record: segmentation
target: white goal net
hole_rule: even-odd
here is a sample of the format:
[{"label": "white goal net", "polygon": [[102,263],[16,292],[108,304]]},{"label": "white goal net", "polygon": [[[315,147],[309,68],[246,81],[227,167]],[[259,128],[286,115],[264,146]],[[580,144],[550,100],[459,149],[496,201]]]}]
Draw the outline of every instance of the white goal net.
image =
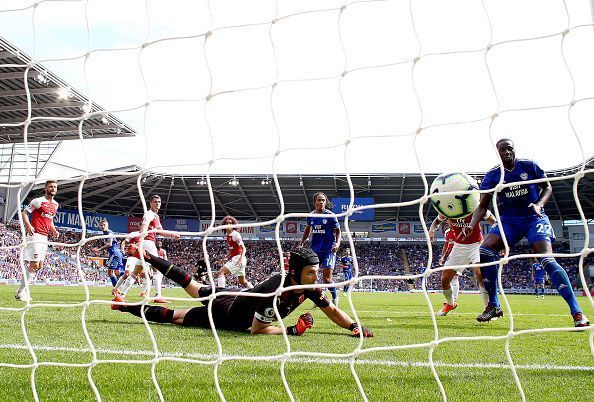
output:
[{"label": "white goal net", "polygon": [[[29,303],[0,302],[0,322],[6,322],[14,334],[0,336],[0,350],[25,354],[0,360],[0,366],[14,377],[27,400],[59,399],[63,390],[44,387],[45,383],[63,384],[51,375],[67,376],[86,369],[84,379],[64,382],[66,389],[79,387],[97,400],[113,399],[105,381],[107,368],[134,367],[150,391],[141,395],[161,400],[208,399],[249,400],[230,385],[248,371],[252,380],[237,380],[248,393],[250,387],[268,389],[259,378],[276,378],[286,399],[350,399],[353,395],[333,395],[329,379],[311,379],[298,372],[314,366],[339,366],[342,379],[358,400],[400,399],[421,387],[434,387],[434,398],[461,398],[458,389],[466,383],[455,374],[459,370],[493,370],[515,385],[513,397],[527,400],[526,386],[534,396],[534,371],[592,374],[594,366],[594,327],[574,328],[566,314],[567,326],[551,325],[535,326],[518,316],[547,317],[547,310],[517,312],[500,285],[507,327],[490,330],[487,325],[466,332],[439,320],[426,283],[444,270],[434,264],[434,247],[426,241],[424,271],[394,274],[360,269],[363,263],[350,227],[353,212],[417,206],[423,234],[428,238],[429,183],[425,174],[447,171],[485,172],[500,162],[494,144],[500,138],[511,137],[522,155],[542,162],[543,169],[559,173],[545,180],[571,185],[584,236],[580,251],[555,251],[553,257],[576,259],[581,287],[588,289],[583,269],[591,253],[588,220],[579,197],[580,181],[594,173],[587,162],[594,154],[594,78],[594,29],[588,1],[410,1],[384,0],[338,1],[190,1],[43,0],[36,2],[0,2],[0,36],[32,57],[29,64],[7,64],[0,58],[0,110],[10,114],[14,90],[1,82],[9,74],[23,74],[27,117],[0,121],[0,129],[21,131],[24,169],[0,186],[19,190],[18,205],[24,205],[28,190],[50,178],[78,181],[82,232],[64,242],[50,242],[82,284],[83,294],[60,302],[44,302],[47,293]],[[328,346],[320,337],[343,330],[334,326],[315,335],[316,326],[297,341],[285,334],[270,342],[245,334],[226,336],[216,329],[201,332],[199,348],[192,329],[150,324],[142,314],[143,325],[116,312],[108,317],[119,327],[117,334],[101,334],[111,297],[97,297],[87,280],[96,275],[85,255],[91,245],[107,237],[90,233],[81,211],[88,210],[81,199],[88,179],[103,175],[130,181],[129,195],[146,211],[152,189],[142,182],[150,174],[174,182],[188,174],[205,180],[211,215],[201,217],[204,229],[177,234],[196,238],[197,253],[205,253],[221,228],[211,174],[268,174],[280,209],[275,219],[240,225],[244,227],[275,226],[275,244],[269,243],[283,276],[280,225],[288,219],[303,221],[312,214],[295,210],[283,200],[289,190],[281,187],[278,174],[329,174],[342,177],[349,187],[350,207],[336,217],[343,223],[345,238],[354,258],[354,277],[335,286],[352,285],[339,304],[360,325],[371,327],[376,337]],[[390,202],[355,207],[357,191],[350,178],[352,174],[420,174],[425,195],[409,201],[394,193]],[[79,139],[62,143],[48,169],[38,176],[32,125],[60,121],[77,122]],[[535,336],[580,355],[573,362],[548,365],[514,350],[515,340]],[[360,301],[358,292],[399,283],[413,284],[418,281],[425,304],[415,310],[391,294],[378,295],[379,306]],[[40,115],[36,98],[49,95],[29,90],[27,78],[50,70],[71,86]],[[88,120],[111,114],[136,130],[134,137],[95,139],[84,130]],[[7,265],[16,262],[14,276],[25,275],[23,219],[17,214],[21,236],[0,243]],[[56,337],[44,344],[39,318],[43,310],[54,312]],[[532,252],[516,253],[507,246],[499,263],[499,285],[506,277],[505,264],[533,257]],[[190,397],[177,385],[199,378],[213,389]],[[92,103],[77,106],[68,95],[70,88],[84,94]],[[594,302],[589,291],[578,299],[584,311],[593,314]],[[113,372],[124,399],[135,379],[125,380]],[[168,296],[171,302],[197,305],[200,300]],[[425,381],[405,376],[407,370],[424,370]],[[585,336],[575,343],[561,336],[578,331]],[[67,339],[76,331],[78,340],[61,346],[60,330]],[[62,315],[76,316],[78,327],[62,323]],[[72,102],[67,117],[51,112]],[[299,317],[295,313],[279,323],[282,328]],[[500,182],[494,191],[504,191],[510,185]],[[76,359],[55,357],[77,352]],[[138,165],[136,172],[117,168]],[[146,297],[136,303],[145,305],[153,301]],[[48,368],[65,369],[54,375]],[[464,318],[475,321],[473,311]],[[239,293],[230,291],[207,297]],[[210,283],[215,281],[209,265]]]}]

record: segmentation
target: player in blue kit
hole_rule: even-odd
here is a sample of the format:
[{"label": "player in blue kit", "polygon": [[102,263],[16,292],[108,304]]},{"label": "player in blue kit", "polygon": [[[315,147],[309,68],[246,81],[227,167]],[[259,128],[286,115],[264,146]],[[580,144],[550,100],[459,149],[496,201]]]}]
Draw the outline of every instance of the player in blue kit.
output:
[{"label": "player in blue kit", "polygon": [[[341,258],[339,262],[339,268],[341,268],[343,273],[343,280],[347,281],[348,280],[352,279],[353,275],[353,259],[350,255],[350,248],[346,248],[344,251],[344,255]],[[343,289],[343,293],[347,292],[350,286],[351,285],[345,285]]]},{"label": "player in blue kit", "polygon": [[[108,251],[108,260],[106,264],[107,268],[107,273],[113,286],[116,286],[119,276],[123,273],[125,265],[123,263],[123,256],[120,248],[118,239],[114,237],[105,239],[105,244],[101,247],[91,249],[95,253],[99,253],[106,250]],[[109,225],[107,220],[103,218],[99,221],[99,226],[104,235],[113,235],[114,233],[109,229]]]},{"label": "player in blue kit", "polygon": [[534,283],[535,295],[538,300],[538,289],[541,289],[541,298],[544,299],[545,272],[544,267],[539,262],[535,257],[531,270],[531,275]]},{"label": "player in blue kit", "polygon": [[[482,314],[477,317],[477,321],[486,322],[503,315],[498,298],[497,290],[498,264],[499,253],[504,247],[501,230],[511,248],[525,236],[536,254],[552,254],[552,243],[555,239],[554,231],[544,210],[544,206],[552,195],[552,187],[548,181],[530,184],[522,184],[526,181],[545,178],[545,173],[534,161],[523,159],[516,159],[514,145],[510,139],[500,139],[496,145],[504,170],[503,184],[509,184],[498,193],[497,201],[500,217],[499,225],[492,227],[480,247],[480,263],[495,263],[481,267],[484,285],[489,297],[489,303]],[[580,307],[574,294],[566,271],[550,256],[541,256],[537,258],[550,278],[553,284],[568,305],[576,327],[584,327],[590,324]],[[474,212],[470,225],[463,229],[462,235],[466,238],[472,234],[473,229],[483,217],[493,197],[493,193],[482,193],[479,205]],[[480,190],[492,190],[499,182],[501,174],[500,166],[496,167],[487,172],[480,186]]]},{"label": "player in blue kit", "polygon": [[[311,248],[318,256],[323,273],[323,283],[333,283],[333,277],[332,275],[336,258],[336,252],[340,246],[341,236],[340,226],[336,217],[329,216],[327,217],[308,217],[306,226],[299,246],[303,248],[311,232]],[[332,204],[328,200],[326,195],[322,192],[319,192],[314,195],[313,201],[316,209],[310,213],[319,214],[333,214],[326,207],[332,208]],[[338,305],[338,297],[336,287],[331,287],[329,290],[332,296],[332,300],[333,304]]]}]

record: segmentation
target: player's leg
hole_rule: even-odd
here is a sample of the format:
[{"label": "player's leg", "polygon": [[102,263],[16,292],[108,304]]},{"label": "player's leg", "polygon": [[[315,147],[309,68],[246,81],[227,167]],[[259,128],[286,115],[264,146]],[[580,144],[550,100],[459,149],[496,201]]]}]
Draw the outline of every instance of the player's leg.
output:
[{"label": "player's leg", "polygon": [[232,272],[227,268],[227,265],[229,265],[231,261],[229,261],[218,271],[217,271],[215,279],[217,287],[224,288],[226,285],[226,275],[228,275]]},{"label": "player's leg", "polygon": [[474,266],[473,265],[472,269],[474,276],[476,280],[475,285],[479,291],[480,294],[483,301],[484,308],[486,308],[487,307],[489,302],[489,298],[483,283],[483,281],[480,267]]},{"label": "player's leg", "polygon": [[15,298],[21,301],[30,302],[31,300],[30,294],[28,286],[35,278],[36,273],[42,268],[43,263],[47,249],[47,237],[35,233],[31,236],[27,236],[25,241],[41,241],[45,240],[45,242],[30,243],[24,248],[23,253],[25,268],[24,276],[21,279],[21,285],[15,294]]},{"label": "player's leg", "polygon": [[525,228],[522,224],[514,224],[514,222],[507,222],[502,218],[500,223],[490,229],[479,249],[481,264],[490,264],[480,267],[484,287],[488,295],[488,304],[483,313],[477,317],[477,321],[482,322],[486,322],[503,316],[498,297],[498,272],[499,266],[497,262],[499,258],[499,253],[504,247],[501,231],[502,228],[510,248],[525,234]]},{"label": "player's leg", "polygon": [[457,305],[458,301],[460,284],[459,285],[459,280],[461,273],[462,272],[456,272],[450,283],[454,302],[454,305]]},{"label": "player's leg", "polygon": [[536,297],[537,300],[539,297],[538,283],[535,279],[534,284],[534,290]]},{"label": "player's leg", "polygon": [[544,299],[545,291],[544,281],[543,280],[540,284],[541,294],[541,299]]},{"label": "player's leg", "polygon": [[446,298],[446,303],[444,303],[444,307],[437,312],[437,316],[444,316],[448,314],[448,312],[456,308],[456,304],[454,300],[453,291],[451,285],[452,280],[456,275],[456,271],[452,269],[447,269],[442,271],[441,282],[442,289],[445,300]]},{"label": "player's leg", "polygon": [[178,325],[183,325],[184,319],[186,315],[191,309],[186,309],[174,310],[159,306],[139,305],[117,305],[115,309],[120,311],[129,313],[138,317],[142,317],[142,311],[144,314],[145,318],[149,321],[160,323],[170,323]]},{"label": "player's leg", "polygon": [[140,259],[133,257],[129,257],[127,261],[125,278],[122,283],[117,290],[120,296],[125,299],[127,293],[130,288],[134,283],[141,272],[142,274],[143,266]]},{"label": "player's leg", "polygon": [[238,260],[238,264],[235,264],[230,272],[236,276],[237,276],[239,284],[243,287],[247,289],[249,289],[253,288],[253,284],[246,279],[246,269],[245,271],[246,264],[246,258],[244,257],[242,261]]},{"label": "player's leg", "polygon": [[[551,280],[552,283],[568,305],[573,318],[575,326],[588,326],[589,322],[584,314],[583,314],[573,290],[566,271],[559,265],[554,257],[540,257],[539,260]],[[552,254],[552,243],[555,239],[553,231],[547,216],[543,216],[531,218],[528,227],[528,231],[526,236],[535,253],[542,254]]]},{"label": "player's leg", "polygon": [[[538,259],[551,279],[552,283],[568,305],[572,316],[573,317],[575,326],[585,326],[589,325],[589,322],[584,314],[583,314],[573,290],[566,271],[559,265],[554,257],[541,257]],[[539,240],[531,244],[535,253],[544,254],[552,254],[552,247],[549,240]]]},{"label": "player's leg", "polygon": [[[350,281],[352,278],[353,277],[352,273],[352,269],[342,272],[344,273],[344,280],[346,281]],[[343,290],[344,292],[348,292],[350,285],[348,284],[346,285],[345,285]]]},{"label": "player's leg", "polygon": [[[335,263],[336,254],[331,252],[327,253],[322,253],[318,254],[320,261],[320,268],[322,268],[322,277],[324,284],[333,283],[333,271]],[[336,287],[327,288],[331,294],[333,304],[338,305],[338,296]]]}]

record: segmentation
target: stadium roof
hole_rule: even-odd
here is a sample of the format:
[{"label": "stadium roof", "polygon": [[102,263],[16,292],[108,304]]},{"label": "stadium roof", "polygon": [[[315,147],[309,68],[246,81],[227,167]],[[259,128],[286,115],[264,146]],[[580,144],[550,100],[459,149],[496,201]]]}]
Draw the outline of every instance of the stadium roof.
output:
[{"label": "stadium roof", "polygon": [[[136,135],[135,131],[112,114],[107,112],[46,68],[0,36],[0,182],[7,183],[38,177],[57,150],[62,140],[79,139],[79,126],[82,120],[81,130],[83,138],[127,137]],[[27,135],[27,148],[25,144],[25,128]],[[82,119],[85,113],[89,113],[86,119]]]},{"label": "stadium roof", "polygon": [[[205,177],[193,175],[175,176],[142,172],[138,166],[129,166],[87,179],[83,187],[83,209],[121,215],[142,215],[142,208],[136,184],[138,176],[142,174],[141,184],[144,195],[159,194],[163,200],[161,210],[162,216],[209,219],[211,215],[210,200]],[[209,177],[212,184],[217,218],[230,214],[244,220],[266,220],[275,218],[280,212],[280,204],[272,176],[258,175],[217,175]],[[349,186],[345,176],[279,175],[278,178],[285,207],[285,213],[305,213],[313,210],[312,198],[316,192],[323,191],[330,197],[349,197]],[[415,200],[424,194],[423,178],[418,174],[385,174],[381,175],[351,175],[355,197],[374,197],[376,203],[391,203]],[[573,179],[552,181],[553,195],[547,206],[547,214],[553,219],[572,220],[581,218],[573,196]],[[594,174],[588,173],[579,181],[578,192],[581,205],[587,218],[594,219]],[[375,208],[375,220],[419,220],[419,204],[397,208]],[[74,180],[67,182],[61,182],[57,198],[62,207],[76,209],[79,181]],[[574,173],[578,168],[571,168],[561,171],[547,172],[550,177]],[[433,209],[425,207],[423,213],[430,218],[436,215]],[[438,174],[427,174],[429,185]],[[236,185],[229,184],[236,179]]]}]

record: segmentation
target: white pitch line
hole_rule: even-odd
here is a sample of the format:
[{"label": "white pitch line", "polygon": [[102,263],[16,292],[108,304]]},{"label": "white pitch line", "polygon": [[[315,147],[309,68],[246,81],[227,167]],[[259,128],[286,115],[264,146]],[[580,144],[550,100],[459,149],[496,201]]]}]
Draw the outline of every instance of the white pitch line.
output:
[{"label": "white pitch line", "polygon": [[[404,367],[431,367],[428,362],[367,359],[358,358],[355,363],[359,364]],[[546,364],[515,364],[516,369],[535,370],[585,371],[590,371],[594,372],[594,366],[562,366]],[[493,369],[510,369],[510,365],[497,363],[454,363],[434,362],[434,367],[453,368],[470,368]],[[289,357],[288,362],[331,364],[345,364],[349,363],[349,358],[329,358],[307,357]],[[159,354],[159,357],[205,360],[215,360],[220,356],[213,354],[181,353],[176,352],[165,352]],[[154,358],[155,356],[154,352],[143,350],[121,350],[103,349],[99,348],[94,350],[98,353],[142,356]],[[52,346],[32,346],[35,351],[92,353],[90,348],[79,348]],[[28,350],[27,346],[16,344],[0,344],[0,349],[9,349]],[[234,355],[223,355],[227,359],[232,360]],[[250,356],[236,356],[241,358],[251,357]],[[122,363],[127,362],[122,359]],[[147,365],[150,361],[151,360],[147,360]]]},{"label": "white pitch line", "polygon": [[[405,311],[398,311],[386,312],[376,311],[360,310],[356,309],[357,313],[372,313],[377,315],[379,312],[382,316],[395,315],[412,315],[416,316],[420,314],[427,314],[427,318],[430,318],[426,310],[418,311],[413,310]],[[570,314],[559,314],[537,313],[513,313],[514,316],[538,316],[561,317],[570,317]],[[452,312],[451,315],[467,315],[478,316],[479,312],[472,313],[468,312]]]}]

